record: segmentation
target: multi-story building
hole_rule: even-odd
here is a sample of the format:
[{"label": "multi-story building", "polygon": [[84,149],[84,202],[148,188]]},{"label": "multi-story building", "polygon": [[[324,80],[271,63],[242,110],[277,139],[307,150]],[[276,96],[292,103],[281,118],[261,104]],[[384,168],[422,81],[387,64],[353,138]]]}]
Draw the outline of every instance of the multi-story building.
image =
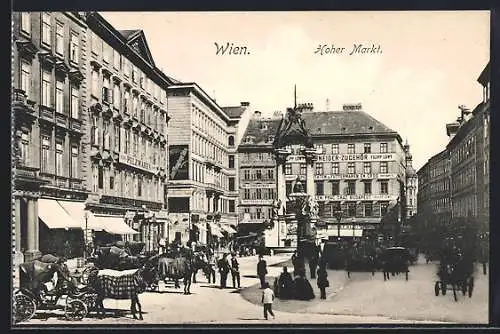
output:
[{"label": "multi-story building", "polygon": [[195,83],[184,83],[171,86],[167,89],[169,112],[172,118],[170,125],[172,130],[169,137],[170,163],[168,193],[168,208],[171,221],[177,222],[178,229],[173,237],[182,241],[189,239],[202,243],[216,243],[236,230],[230,227],[237,224],[237,215],[236,208],[238,199],[236,145],[237,125],[242,111],[235,111],[230,108],[223,109]]},{"label": "multi-story building", "polygon": [[83,203],[87,197],[87,185],[85,181],[88,144],[85,138],[86,120],[86,34],[86,23],[84,18],[77,13],[61,12],[13,12],[13,29],[12,58],[13,88],[12,109],[14,124],[13,176],[15,184],[13,191],[15,229],[14,230],[15,250],[26,262],[42,253],[55,253],[64,249],[67,256],[77,256],[82,254],[82,220],[70,216],[64,208]]},{"label": "multi-story building", "polygon": [[[314,169],[315,197],[319,204],[319,219],[328,223],[328,235],[334,237],[338,235],[336,211],[342,211],[341,223],[341,236],[360,236],[364,230],[373,230],[378,228],[382,217],[404,197],[401,193],[404,188],[406,165],[404,151],[400,135],[363,111],[360,105],[344,105],[343,111],[314,112],[314,107],[308,103],[299,106],[301,117],[310,132],[314,145],[321,153],[317,155]],[[276,163],[273,154],[273,143],[281,118],[263,119],[258,112],[251,121],[239,147],[240,163],[240,219],[246,217],[245,222],[259,223],[272,218],[272,206],[276,191],[275,171]],[[307,167],[305,159],[301,152],[303,148],[294,145],[288,148],[291,152],[286,161],[285,170],[286,196],[292,192],[292,183],[298,178],[305,184]],[[287,231],[287,235],[294,234]]]},{"label": "multi-story building", "polygon": [[[490,65],[488,64],[482,72],[478,80],[483,87],[483,100],[472,112],[464,106],[460,106],[460,115],[455,122],[446,124],[446,130],[450,140],[444,151],[431,158],[426,165],[419,170],[419,191],[418,198],[419,216],[425,221],[448,222],[462,218],[475,220],[481,229],[487,230],[489,221],[489,170],[490,104],[489,99]],[[437,220],[432,217],[436,215],[440,215]]]},{"label": "multi-story building", "polygon": [[425,165],[419,169],[417,173],[418,177],[418,214],[424,227],[428,227],[432,224],[439,223],[445,223],[449,222],[451,218],[450,183],[450,163],[447,149],[431,157]]},{"label": "multi-story building", "polygon": [[407,142],[404,146],[405,155],[406,173],[406,209],[406,219],[408,219],[415,215],[417,211],[417,204],[418,182],[418,176],[412,164],[413,160],[412,155],[410,151],[410,147]]},{"label": "multi-story building", "polygon": [[87,42],[86,76],[88,84],[88,93],[85,100],[89,111],[85,114],[88,121],[88,130],[84,139],[88,142],[89,152],[87,183],[91,194],[86,207],[92,211],[97,227],[109,232],[101,235],[102,239],[110,233],[117,234],[131,234],[137,232],[133,239],[146,243],[146,251],[157,249],[159,238],[164,234],[167,215],[164,210],[164,185],[167,175],[167,125],[170,118],[167,111],[167,88],[176,81],[168,77],[157,68],[148,47],[143,30],[117,30],[100,15],[94,12],[86,14],[87,27]]}]

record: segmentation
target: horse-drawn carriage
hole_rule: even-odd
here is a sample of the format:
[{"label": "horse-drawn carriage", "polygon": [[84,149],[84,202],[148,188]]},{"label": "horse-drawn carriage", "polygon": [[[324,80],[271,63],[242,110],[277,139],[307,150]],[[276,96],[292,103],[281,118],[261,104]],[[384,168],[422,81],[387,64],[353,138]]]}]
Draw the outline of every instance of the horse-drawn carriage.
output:
[{"label": "horse-drawn carriage", "polygon": [[371,272],[373,277],[376,271],[375,250],[370,248],[368,245],[364,244],[359,246],[353,247],[348,254],[345,264],[345,269],[349,278],[352,271],[353,272]]},{"label": "horse-drawn carriage", "polygon": [[384,281],[389,280],[391,276],[395,276],[405,272],[405,279],[408,280],[409,272],[409,264],[411,257],[409,250],[403,247],[389,247],[383,251],[381,256],[382,268],[384,276]]},{"label": "horse-drawn carriage", "polygon": [[[92,290],[85,287],[79,288],[73,280],[64,264],[57,260],[53,262],[43,262],[44,256],[39,260],[34,260],[20,265],[20,288],[14,291],[13,305],[14,321],[15,323],[27,321],[32,318],[38,309],[56,309],[61,308],[60,301],[65,300],[63,305],[65,317],[70,320],[80,320],[87,316],[89,309],[94,307],[97,296]],[[45,284],[49,284],[53,285],[53,289],[49,290]],[[57,280],[54,284],[51,280],[57,275]]]},{"label": "horse-drawn carriage", "polygon": [[457,292],[461,291],[464,296],[468,294],[469,298],[472,297],[472,293],[474,288],[474,279],[473,275],[474,271],[474,262],[470,254],[465,254],[459,249],[455,247],[443,250],[438,268],[437,275],[439,279],[435,283],[434,287],[435,295],[438,296],[440,292],[444,296],[449,289],[453,291],[454,300],[457,301]]}]

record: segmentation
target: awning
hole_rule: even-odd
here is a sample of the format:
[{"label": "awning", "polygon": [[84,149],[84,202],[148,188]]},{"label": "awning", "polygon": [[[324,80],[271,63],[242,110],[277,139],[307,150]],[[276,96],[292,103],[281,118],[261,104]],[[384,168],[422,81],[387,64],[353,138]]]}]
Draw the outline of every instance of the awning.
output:
[{"label": "awning", "polygon": [[128,234],[137,234],[140,233],[134,230],[126,224],[123,217],[107,216],[95,216],[98,223],[102,228],[102,229],[111,234],[117,234],[121,235]]},{"label": "awning", "polygon": [[223,237],[223,233],[222,235],[220,228],[217,225],[213,223],[208,223],[210,224],[211,234],[220,238]]},{"label": "awning", "polygon": [[231,227],[232,226],[226,225],[221,225],[221,229],[226,231],[227,232],[231,234],[237,233],[238,232]]},{"label": "awning", "polygon": [[44,199],[38,199],[38,217],[51,229],[67,229],[71,228],[76,229],[81,229],[81,223],[73,219],[66,211],[56,200]]},{"label": "awning", "polygon": [[206,226],[205,224],[201,223],[195,223],[197,224],[193,224],[200,230],[207,231]]},{"label": "awning", "polygon": [[[103,229],[99,224],[95,216],[89,211],[85,209],[85,205],[83,202],[65,201],[57,201],[73,219],[81,224],[81,228],[83,229],[87,228],[89,230],[97,230],[99,231]],[[87,220],[86,222],[85,214],[87,214]]]},{"label": "awning", "polygon": [[[340,232],[340,237],[361,237],[363,232],[363,230],[359,229],[355,229],[353,234],[353,230],[343,229],[341,229]],[[329,236],[338,236],[338,230],[334,229],[330,229],[325,233]]]}]

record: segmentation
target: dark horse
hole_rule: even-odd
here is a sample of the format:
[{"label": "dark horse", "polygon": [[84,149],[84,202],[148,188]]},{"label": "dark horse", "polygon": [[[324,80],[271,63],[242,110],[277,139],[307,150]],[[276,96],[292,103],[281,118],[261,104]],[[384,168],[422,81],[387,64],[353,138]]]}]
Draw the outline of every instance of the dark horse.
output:
[{"label": "dark horse", "polygon": [[147,256],[139,255],[131,255],[128,248],[121,248],[114,246],[109,247],[98,247],[95,252],[95,260],[94,262],[95,266],[101,269],[126,270],[141,268],[147,260]]},{"label": "dark horse", "polygon": [[184,294],[191,294],[190,289],[192,278],[199,269],[203,269],[206,275],[209,267],[205,254],[201,252],[188,252],[184,254],[180,254],[174,258],[163,255],[156,256],[149,260],[150,263],[156,263],[157,275],[158,280],[165,280],[169,278],[176,280],[183,279],[184,287]]},{"label": "dark horse", "polygon": [[105,298],[118,299],[131,299],[131,312],[134,319],[137,319],[136,314],[138,310],[139,316],[138,320],[143,320],[142,309],[138,295],[145,291],[147,285],[150,284],[151,277],[153,277],[150,272],[152,270],[148,266],[143,266],[134,273],[120,276],[98,275],[98,270],[94,269],[90,274],[88,280],[88,285],[94,290],[97,295],[96,304],[96,311],[98,316],[105,315],[103,301]]}]

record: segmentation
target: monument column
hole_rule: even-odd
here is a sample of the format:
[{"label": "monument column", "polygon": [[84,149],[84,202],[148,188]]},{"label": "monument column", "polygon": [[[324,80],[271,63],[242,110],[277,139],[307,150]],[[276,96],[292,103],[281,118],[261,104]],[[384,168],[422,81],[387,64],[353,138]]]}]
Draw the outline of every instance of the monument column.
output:
[{"label": "monument column", "polygon": [[316,150],[312,148],[308,149],[310,148],[304,150],[303,154],[305,155],[306,161],[306,193],[310,196],[314,197],[315,195],[315,189],[314,176],[315,172],[314,165],[317,158],[316,155]]},{"label": "monument column", "polygon": [[[286,231],[287,231],[285,218],[287,197],[286,194],[285,166],[287,157],[290,153],[290,151],[286,149],[280,148],[275,150],[276,164],[277,164],[276,171],[276,175],[277,201],[274,205],[274,227],[276,230],[277,247],[283,247],[282,240],[286,238]],[[280,232],[284,230],[285,234]],[[282,227],[286,227],[283,229]]]}]

